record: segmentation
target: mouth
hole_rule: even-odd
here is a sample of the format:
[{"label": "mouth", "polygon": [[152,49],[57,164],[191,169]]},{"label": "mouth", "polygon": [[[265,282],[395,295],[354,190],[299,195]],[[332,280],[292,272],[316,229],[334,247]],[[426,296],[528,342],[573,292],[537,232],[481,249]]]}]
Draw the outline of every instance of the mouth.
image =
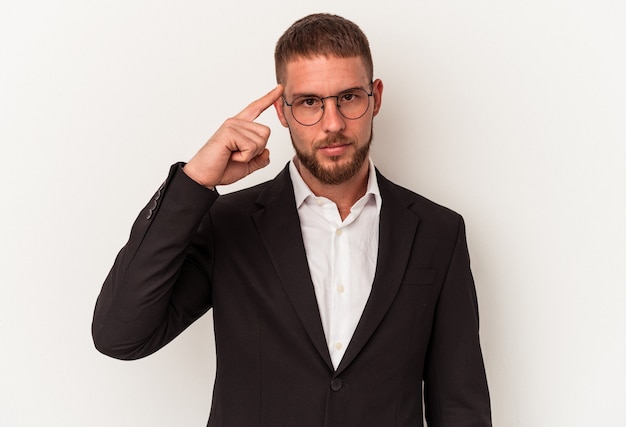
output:
[{"label": "mouth", "polygon": [[318,151],[325,156],[332,157],[336,157],[340,156],[345,153],[352,144],[347,138],[339,137],[336,136],[334,137],[322,142],[317,148],[317,152]]},{"label": "mouth", "polygon": [[351,144],[345,143],[338,143],[340,144],[335,144],[323,146],[318,148],[318,151],[325,156],[332,157],[337,157],[343,155],[347,151]]}]

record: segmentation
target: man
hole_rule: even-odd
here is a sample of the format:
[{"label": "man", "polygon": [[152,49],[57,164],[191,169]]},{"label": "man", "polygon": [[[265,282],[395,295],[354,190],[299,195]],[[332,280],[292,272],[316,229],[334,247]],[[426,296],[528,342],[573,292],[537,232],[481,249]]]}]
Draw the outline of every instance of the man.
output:
[{"label": "man", "polygon": [[[353,426],[366,427],[413,426],[422,424],[422,388],[428,426],[491,426],[489,397],[479,342],[477,304],[461,216],[388,181],[376,171],[369,157],[373,119],[381,107],[383,83],[375,78],[367,38],[355,24],[337,16],[317,14],[296,21],[278,41],[275,55],[278,86],[225,123],[187,164],[174,164],[167,179],[136,220],[129,241],[120,252],[98,298],[93,323],[94,342],[101,352],[122,359],[138,359],[161,348],[212,307],[218,363],[209,426]],[[231,183],[270,163],[266,143],[271,130],[253,121],[273,104],[281,123],[288,128],[297,155],[274,180],[230,195],[219,196],[214,187]]]}]

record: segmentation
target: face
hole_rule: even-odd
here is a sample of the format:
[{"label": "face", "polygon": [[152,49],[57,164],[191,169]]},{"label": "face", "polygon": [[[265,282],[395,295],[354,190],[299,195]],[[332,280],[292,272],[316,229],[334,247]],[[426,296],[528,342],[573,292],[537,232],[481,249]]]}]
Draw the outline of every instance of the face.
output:
[{"label": "face", "polygon": [[312,58],[301,58],[287,64],[284,85],[284,97],[290,104],[297,96],[308,95],[320,97],[333,96],[350,89],[361,88],[374,95],[370,98],[369,108],[363,116],[352,121],[340,115],[335,98],[329,98],[324,101],[324,112],[321,120],[313,126],[304,126],[295,120],[288,106],[280,99],[275,104],[279,119],[284,126],[289,128],[292,141],[298,159],[305,170],[299,169],[304,178],[310,177],[324,184],[341,184],[362,173],[367,173],[367,161],[372,135],[373,117],[378,113],[381,103],[383,84],[377,79],[372,85],[360,57],[344,58],[317,56]]}]

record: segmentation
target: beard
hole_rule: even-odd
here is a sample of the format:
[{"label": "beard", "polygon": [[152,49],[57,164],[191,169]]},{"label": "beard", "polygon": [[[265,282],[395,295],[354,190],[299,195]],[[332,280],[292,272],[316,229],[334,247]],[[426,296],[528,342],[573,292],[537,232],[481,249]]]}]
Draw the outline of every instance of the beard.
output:
[{"label": "beard", "polygon": [[340,144],[347,144],[356,145],[357,142],[341,134],[335,134],[315,143],[310,154],[299,150],[293,140],[293,136],[291,136],[292,142],[298,159],[301,165],[305,167],[311,174],[323,184],[332,185],[341,184],[349,180],[356,175],[368,157],[373,137],[373,128],[367,143],[357,149],[352,158],[347,164],[339,165],[339,157],[330,157],[335,163],[329,167],[325,167],[320,164],[315,155],[317,149]]}]

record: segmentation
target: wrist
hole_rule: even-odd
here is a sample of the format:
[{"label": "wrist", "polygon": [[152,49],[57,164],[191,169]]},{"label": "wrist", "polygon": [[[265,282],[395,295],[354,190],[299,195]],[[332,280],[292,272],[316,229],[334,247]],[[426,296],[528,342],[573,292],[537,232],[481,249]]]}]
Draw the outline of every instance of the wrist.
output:
[{"label": "wrist", "polygon": [[184,165],[182,169],[185,174],[191,179],[197,183],[215,192],[215,188],[216,184],[207,182],[200,177],[200,174],[196,173],[196,171],[187,163],[188,164]]}]

